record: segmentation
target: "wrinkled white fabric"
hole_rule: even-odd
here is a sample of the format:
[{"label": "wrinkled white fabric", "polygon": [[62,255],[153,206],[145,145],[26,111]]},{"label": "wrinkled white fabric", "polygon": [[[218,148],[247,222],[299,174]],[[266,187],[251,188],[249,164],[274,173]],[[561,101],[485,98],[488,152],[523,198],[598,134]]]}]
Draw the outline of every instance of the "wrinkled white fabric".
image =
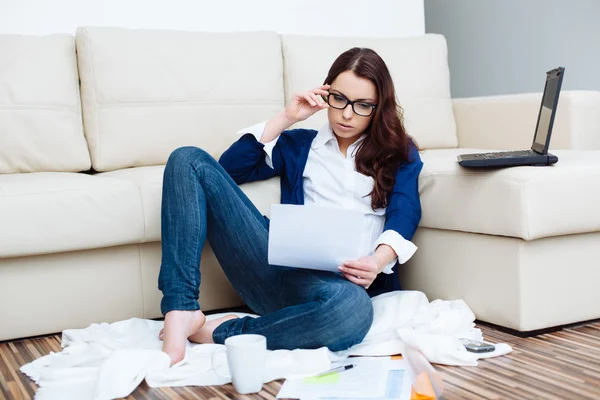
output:
[{"label": "wrinkled white fabric", "polygon": [[[216,344],[188,344],[184,360],[170,368],[170,358],[161,351],[162,343],[157,336],[164,322],[134,318],[109,324],[93,324],[86,329],[63,330],[62,342],[63,352],[49,354],[21,367],[22,371],[39,385],[36,400],[110,399],[128,396],[145,379],[149,387],[222,385],[231,381],[221,376],[229,374],[225,352],[219,350],[225,346]],[[329,369],[330,362],[352,355],[390,355],[402,353],[403,346],[412,346],[421,351],[430,362],[452,365],[477,365],[477,359],[505,354],[513,350],[507,345],[496,345],[496,352],[483,355],[467,352],[457,339],[464,337],[478,340],[482,339],[481,330],[474,328],[474,315],[462,300],[429,302],[422,292],[402,291],[383,294],[372,299],[375,313],[373,325],[364,340],[359,344],[345,351],[333,353],[326,348],[311,350],[283,350],[269,351],[266,371],[265,382],[287,377],[311,375]],[[207,315],[208,321],[225,314]],[[219,351],[214,358],[216,366],[211,362],[214,351]],[[241,316],[252,315],[243,313],[232,313]]]},{"label": "wrinkled white fabric", "polygon": [[429,362],[450,365],[477,366],[477,359],[503,355],[512,351],[511,347],[505,344],[496,345],[496,349],[493,353],[479,354],[468,352],[460,342],[459,338],[467,338],[482,341],[483,337],[480,329],[475,328],[475,316],[463,300],[444,301],[436,300],[430,303],[423,292],[413,291],[402,291],[382,294],[372,299],[374,310],[374,322],[364,340],[346,351],[336,353],[341,356],[357,355],[366,356],[374,356],[400,354],[406,345],[416,348],[422,352]]}]

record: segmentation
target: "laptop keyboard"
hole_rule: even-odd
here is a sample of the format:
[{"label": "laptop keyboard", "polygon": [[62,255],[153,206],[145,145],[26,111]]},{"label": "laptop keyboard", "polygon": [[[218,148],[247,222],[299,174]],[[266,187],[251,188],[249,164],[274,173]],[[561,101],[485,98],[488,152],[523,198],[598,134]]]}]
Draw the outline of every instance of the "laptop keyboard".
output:
[{"label": "laptop keyboard", "polygon": [[476,158],[483,159],[490,159],[511,158],[518,158],[522,157],[535,156],[540,155],[532,150],[524,150],[522,151],[518,151],[496,152],[476,154]]}]

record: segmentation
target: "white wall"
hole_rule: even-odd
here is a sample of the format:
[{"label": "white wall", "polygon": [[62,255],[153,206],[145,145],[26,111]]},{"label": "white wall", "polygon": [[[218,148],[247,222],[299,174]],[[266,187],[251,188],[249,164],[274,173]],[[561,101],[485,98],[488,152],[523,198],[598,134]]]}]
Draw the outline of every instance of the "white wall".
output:
[{"label": "white wall", "polygon": [[84,25],[117,26],[132,28],[169,29],[212,31],[242,31],[267,30],[282,33],[294,33],[333,36],[413,36],[425,33],[423,0],[202,0],[0,0],[0,33],[43,34],[63,32],[74,33],[77,27]]},{"label": "white wall", "polygon": [[559,66],[566,67],[562,90],[600,90],[600,0],[479,0],[425,0],[426,32],[443,34],[448,41],[449,61],[453,97],[479,96],[543,91],[547,71]]}]

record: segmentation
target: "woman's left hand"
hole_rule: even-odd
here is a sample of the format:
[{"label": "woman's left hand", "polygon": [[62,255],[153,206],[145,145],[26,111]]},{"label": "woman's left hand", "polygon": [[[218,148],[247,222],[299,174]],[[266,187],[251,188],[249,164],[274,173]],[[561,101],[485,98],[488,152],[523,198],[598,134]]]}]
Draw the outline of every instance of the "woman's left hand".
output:
[{"label": "woman's left hand", "polygon": [[367,289],[377,277],[379,270],[377,259],[373,256],[365,256],[356,261],[349,260],[344,262],[345,263],[337,268],[342,272],[344,277],[350,281]]}]

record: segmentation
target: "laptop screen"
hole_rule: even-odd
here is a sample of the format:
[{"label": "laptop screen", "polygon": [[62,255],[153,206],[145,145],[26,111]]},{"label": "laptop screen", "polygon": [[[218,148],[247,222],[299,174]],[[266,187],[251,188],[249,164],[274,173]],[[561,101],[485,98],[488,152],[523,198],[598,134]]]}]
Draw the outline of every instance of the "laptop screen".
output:
[{"label": "laptop screen", "polygon": [[549,136],[551,132],[554,115],[554,110],[557,104],[564,68],[559,68],[548,72],[548,75],[543,96],[540,110],[532,149],[543,154],[547,153],[549,141]]}]

